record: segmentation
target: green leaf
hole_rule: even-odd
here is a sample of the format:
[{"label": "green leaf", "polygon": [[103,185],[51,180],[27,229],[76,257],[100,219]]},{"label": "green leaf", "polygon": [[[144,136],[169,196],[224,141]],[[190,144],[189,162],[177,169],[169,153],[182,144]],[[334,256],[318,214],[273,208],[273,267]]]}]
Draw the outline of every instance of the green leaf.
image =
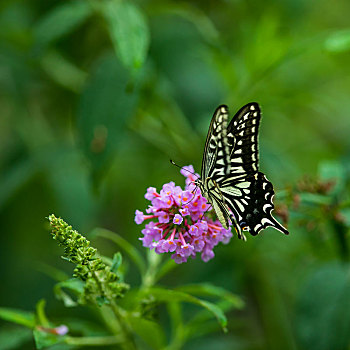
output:
[{"label": "green leaf", "polygon": [[54,288],[54,292],[57,298],[57,299],[62,300],[65,306],[68,307],[73,307],[78,305],[77,301],[73,300],[71,296],[65,292],[64,292],[63,288],[67,289],[71,291],[75,294],[79,296],[84,293],[84,282],[78,279],[74,278],[68,280],[57,283]]},{"label": "green leaf", "polygon": [[350,227],[350,208],[343,208],[345,209],[341,209],[340,212],[341,215],[344,220],[344,222],[347,227]]},{"label": "green leaf", "polygon": [[127,319],[130,323],[131,327],[135,333],[141,337],[146,343],[154,349],[158,349],[160,350],[165,348],[166,339],[163,331],[161,327],[155,322],[131,315],[131,317]]},{"label": "green leaf", "polygon": [[321,180],[326,181],[335,181],[335,185],[332,191],[333,194],[341,192],[344,189],[346,176],[346,172],[342,164],[337,161],[322,161],[319,166],[318,172],[321,179]]},{"label": "green leaf", "polygon": [[32,331],[29,329],[21,327],[10,328],[8,327],[3,327],[0,331],[0,350],[5,350],[20,349],[22,345],[32,340]]},{"label": "green leaf", "polygon": [[118,252],[114,254],[112,264],[110,270],[115,273],[117,274],[118,270],[122,263],[122,256],[120,252]]},{"label": "green leaf", "polygon": [[51,326],[49,321],[46,315],[45,311],[46,301],[45,299],[42,299],[37,303],[36,308],[36,312],[37,316],[38,324],[44,327],[49,327]]},{"label": "green leaf", "polygon": [[176,288],[176,290],[192,294],[199,295],[215,296],[223,299],[228,301],[236,308],[240,309],[244,307],[244,303],[242,299],[228,291],[223,288],[212,285],[205,283],[201,284],[196,284],[186,285]]},{"label": "green leaf", "polygon": [[[194,333],[197,336],[201,334],[203,335],[217,330],[217,322],[214,326],[211,316],[206,310],[202,310],[193,315],[189,322],[188,320],[184,326],[185,327],[187,336],[189,336]],[[226,301],[221,301],[217,303],[221,310],[228,312],[234,308],[231,302],[224,300]],[[209,329],[203,329],[207,324],[211,324],[213,326]]]},{"label": "green leaf", "polygon": [[310,193],[306,192],[300,194],[300,198],[302,203],[320,205],[327,205],[331,204],[332,200],[333,199],[328,196],[327,196],[315,193]]},{"label": "green leaf", "polygon": [[301,294],[297,306],[296,324],[298,337],[303,349],[314,350],[342,350],[348,347],[350,340],[350,283],[349,264],[345,265],[335,264],[336,263],[322,266],[310,276],[301,290]]},{"label": "green leaf", "polygon": [[152,288],[148,290],[148,293],[155,297],[158,301],[167,302],[187,302],[198,305],[206,309],[212,313],[217,319],[220,325],[225,332],[227,331],[227,321],[226,317],[220,308],[216,305],[212,303],[195,297],[189,294],[183,292],[161,288]]},{"label": "green leaf", "polygon": [[324,44],[326,49],[330,52],[334,53],[338,53],[345,52],[349,50],[350,50],[350,29],[346,29],[344,30],[340,30],[333,33],[326,39]]},{"label": "green leaf", "polygon": [[128,254],[131,259],[139,269],[141,276],[143,276],[146,272],[146,263],[141,255],[138,250],[127,241],[116,233],[102,228],[96,228],[90,233],[89,237],[102,237],[111,240],[119,246]]},{"label": "green leaf", "polygon": [[7,321],[11,322],[28,327],[29,328],[33,328],[35,325],[35,314],[32,312],[30,312],[8,308],[0,308],[0,318]]},{"label": "green leaf", "polygon": [[133,113],[136,106],[137,98],[137,90],[129,91],[128,86],[130,75],[120,64],[114,55],[107,55],[101,59],[96,69],[92,74],[91,78],[88,82],[81,96],[80,104],[78,112],[78,129],[80,133],[80,140],[85,153],[92,163],[94,175],[96,180],[105,173],[106,168],[125,137],[124,127],[127,120]]},{"label": "green leaf", "polygon": [[40,63],[42,68],[51,79],[58,84],[74,92],[79,93],[81,89],[87,78],[87,74],[77,66],[75,65],[57,51],[51,50],[41,57]]},{"label": "green leaf", "polygon": [[43,18],[41,20],[36,26],[34,30],[34,36],[35,44],[39,47],[45,46],[52,42],[69,33],[75,29],[85,21],[93,12],[91,7],[89,1],[83,1],[75,0],[73,1],[66,2],[56,7]]},{"label": "green leaf", "polygon": [[146,58],[150,40],[149,29],[144,15],[136,5],[128,1],[123,1],[111,0],[104,3],[103,12],[106,19],[111,39],[113,43],[115,50],[121,61],[126,67],[132,70],[137,70],[142,66]]},{"label": "green leaf", "polygon": [[56,335],[54,334],[43,331],[37,328],[33,329],[33,334],[36,346],[37,349],[41,349],[58,344],[64,342],[65,338],[65,336]]}]

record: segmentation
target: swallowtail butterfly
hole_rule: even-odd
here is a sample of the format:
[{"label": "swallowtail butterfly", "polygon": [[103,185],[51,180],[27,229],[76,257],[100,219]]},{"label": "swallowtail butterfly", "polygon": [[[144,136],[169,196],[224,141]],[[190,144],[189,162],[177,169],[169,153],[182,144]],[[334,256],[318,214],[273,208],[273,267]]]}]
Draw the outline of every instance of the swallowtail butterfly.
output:
[{"label": "swallowtail butterfly", "polygon": [[228,228],[230,221],[235,228],[240,239],[246,239],[242,231],[248,231],[254,236],[267,227],[271,226],[285,234],[290,234],[271,214],[274,207],[273,201],[274,191],[271,183],[262,172],[259,172],[258,153],[258,132],[261,115],[261,111],[258,103],[249,103],[240,109],[228,124],[228,107],[224,105],[219,106],[213,115],[206,140],[201,171],[201,178],[197,179],[196,183],[200,188],[202,193],[214,209],[223,227]]}]

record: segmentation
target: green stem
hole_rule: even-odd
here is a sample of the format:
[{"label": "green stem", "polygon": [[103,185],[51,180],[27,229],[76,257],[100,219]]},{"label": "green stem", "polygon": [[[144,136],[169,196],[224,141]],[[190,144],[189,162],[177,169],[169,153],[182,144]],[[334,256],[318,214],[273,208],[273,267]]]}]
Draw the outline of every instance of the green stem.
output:
[{"label": "green stem", "polygon": [[95,310],[98,311],[107,328],[111,331],[110,332],[116,335],[120,335],[121,331],[119,322],[116,318],[113,312],[109,306],[105,305],[99,306],[95,302]]},{"label": "green stem", "polygon": [[118,327],[121,333],[121,338],[123,339],[122,346],[126,350],[136,350],[136,346],[131,330],[130,330],[122,316],[119,308],[113,299],[107,297],[102,284],[96,272],[97,271],[93,271],[93,277],[95,280],[98,286],[101,293],[101,295],[105,295],[108,299],[110,308],[112,310],[116,320],[118,324]]},{"label": "green stem", "polygon": [[118,321],[123,335],[124,341],[123,347],[127,350],[135,350],[137,349],[133,335],[131,330],[125,321],[125,320],[122,314],[121,315],[121,310],[114,301],[111,301],[110,304],[112,310]]},{"label": "green stem", "polygon": [[142,279],[142,282],[141,289],[146,289],[151,287],[154,285],[158,271],[159,264],[161,263],[162,257],[158,254],[152,251],[148,251],[147,258],[148,262],[148,266],[146,271]]},{"label": "green stem", "polygon": [[119,344],[123,342],[123,338],[119,336],[99,336],[101,337],[95,336],[97,337],[66,337],[65,339],[65,343],[70,345],[81,346],[95,346],[110,345],[114,345]]}]

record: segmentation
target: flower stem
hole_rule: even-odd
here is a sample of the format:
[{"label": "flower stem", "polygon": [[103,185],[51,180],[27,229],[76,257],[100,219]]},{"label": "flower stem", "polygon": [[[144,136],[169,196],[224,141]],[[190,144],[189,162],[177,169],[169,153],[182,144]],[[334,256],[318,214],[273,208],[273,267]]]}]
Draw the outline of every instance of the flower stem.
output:
[{"label": "flower stem", "polygon": [[133,336],[132,331],[127,323],[126,324],[125,318],[122,314],[121,310],[114,301],[111,301],[110,305],[112,310],[118,321],[122,333],[123,341],[122,347],[126,350],[135,350],[137,349],[135,341]]},{"label": "flower stem", "polygon": [[[108,304],[110,307],[115,317],[119,327],[121,334],[122,340],[123,338],[122,347],[126,350],[131,350],[135,349],[136,350],[136,345],[131,331],[127,325],[125,320],[121,314],[119,307],[117,305],[113,299],[109,298],[106,296],[108,298],[109,304]],[[101,295],[105,295],[104,289],[102,284],[96,272],[94,270],[93,275],[93,277],[95,280],[101,292]]]},{"label": "flower stem", "polygon": [[107,336],[85,337],[66,337],[65,339],[65,343],[71,345],[80,346],[84,346],[86,345],[93,346],[114,345],[122,343],[123,341],[122,337],[113,335],[115,336]]}]

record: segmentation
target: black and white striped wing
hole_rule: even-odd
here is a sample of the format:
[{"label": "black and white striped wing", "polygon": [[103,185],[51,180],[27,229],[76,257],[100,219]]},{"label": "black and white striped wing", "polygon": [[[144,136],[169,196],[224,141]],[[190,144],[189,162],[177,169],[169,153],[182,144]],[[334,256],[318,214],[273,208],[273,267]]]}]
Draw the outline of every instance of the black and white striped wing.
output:
[{"label": "black and white striped wing", "polygon": [[228,175],[230,179],[240,180],[259,171],[258,156],[258,135],[261,115],[260,106],[256,103],[249,103],[240,109],[232,119],[227,128],[227,141],[229,146],[230,162],[230,170],[229,174],[222,174],[214,173],[214,179],[218,182],[222,181]]},{"label": "black and white striped wing", "polygon": [[202,163],[201,177],[204,184],[206,178],[215,176],[216,175],[228,175],[230,172],[230,154],[229,145],[227,137],[228,109],[226,105],[221,105],[216,110],[213,115],[206,140]]},{"label": "black and white striped wing", "polygon": [[240,229],[246,229],[253,235],[257,234],[266,227],[271,226],[284,233],[289,234],[287,230],[274,219],[271,213],[274,208],[273,201],[274,192],[272,184],[263,173],[259,172],[258,155],[258,135],[261,113],[258,103],[250,103],[240,109],[232,119],[227,129],[227,136],[230,152],[230,174],[214,178],[218,185],[222,194],[223,200],[233,214],[238,224],[232,220],[240,237],[241,235]]},{"label": "black and white striped wing", "polygon": [[254,175],[250,175],[245,179],[238,182],[229,178],[220,183],[219,187],[223,197],[225,204],[234,215],[236,222],[233,222],[239,237],[242,236],[241,230],[247,230],[254,236],[258,234],[261,230],[271,226],[285,234],[290,234],[271,214],[274,208],[273,200],[274,192],[272,184],[263,173],[259,172]]}]

